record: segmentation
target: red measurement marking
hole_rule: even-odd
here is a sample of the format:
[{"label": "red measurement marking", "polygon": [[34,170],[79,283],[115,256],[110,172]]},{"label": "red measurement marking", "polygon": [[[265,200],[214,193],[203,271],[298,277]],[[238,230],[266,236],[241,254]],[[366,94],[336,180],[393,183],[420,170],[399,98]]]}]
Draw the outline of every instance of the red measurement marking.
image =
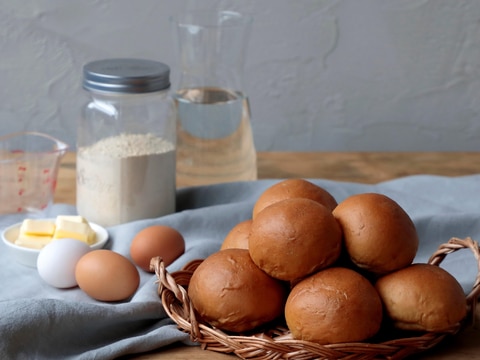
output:
[{"label": "red measurement marking", "polygon": [[18,171],[26,171],[27,170],[26,166],[19,166],[18,169]]},{"label": "red measurement marking", "polygon": [[44,169],[43,172],[43,174],[47,174],[50,173],[50,169]]},{"label": "red measurement marking", "polygon": [[22,207],[18,207],[17,210],[17,212],[22,212],[23,211]]},{"label": "red measurement marking", "polygon": [[25,193],[25,189],[21,189],[18,191],[18,195],[21,196]]}]

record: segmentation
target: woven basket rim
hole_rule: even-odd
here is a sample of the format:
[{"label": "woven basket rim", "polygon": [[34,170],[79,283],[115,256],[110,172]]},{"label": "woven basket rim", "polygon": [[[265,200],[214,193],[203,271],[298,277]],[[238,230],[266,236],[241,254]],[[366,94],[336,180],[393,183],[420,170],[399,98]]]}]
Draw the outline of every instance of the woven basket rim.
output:
[{"label": "woven basket rim", "polygon": [[480,249],[478,243],[470,237],[462,238],[452,237],[448,242],[441,244],[426,263],[439,266],[448,255],[462,249],[468,249],[472,252],[477,263],[477,274],[471,290],[466,296],[468,311],[467,316],[464,321],[443,332],[432,332],[412,333],[408,336],[368,342],[339,343],[322,345],[312,342],[293,339],[285,325],[272,327],[254,334],[228,334],[224,332],[198,320],[196,313],[188,297],[187,289],[190,278],[197,266],[204,260],[196,259],[186,264],[182,269],[171,274],[166,270],[165,265],[161,257],[154,257],[151,262],[151,268],[155,270],[158,286],[158,293],[161,299],[162,305],[167,314],[177,325],[179,329],[189,334],[192,341],[199,343],[203,349],[224,353],[233,353],[243,359],[276,359],[280,358],[311,359],[373,359],[379,357],[394,359],[401,359],[407,356],[425,351],[436,346],[448,335],[454,335],[465,328],[473,325],[477,300],[480,293]]}]

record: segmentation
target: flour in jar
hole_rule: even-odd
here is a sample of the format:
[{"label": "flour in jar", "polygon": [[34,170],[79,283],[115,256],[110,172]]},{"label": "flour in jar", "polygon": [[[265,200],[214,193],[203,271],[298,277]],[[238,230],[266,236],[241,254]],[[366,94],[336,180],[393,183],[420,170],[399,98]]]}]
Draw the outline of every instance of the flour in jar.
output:
[{"label": "flour in jar", "polygon": [[135,220],[156,217],[175,212],[175,145],[171,142],[152,134],[121,134],[100,140],[92,145],[77,149],[77,209],[78,213],[93,222],[103,226],[110,226]]}]

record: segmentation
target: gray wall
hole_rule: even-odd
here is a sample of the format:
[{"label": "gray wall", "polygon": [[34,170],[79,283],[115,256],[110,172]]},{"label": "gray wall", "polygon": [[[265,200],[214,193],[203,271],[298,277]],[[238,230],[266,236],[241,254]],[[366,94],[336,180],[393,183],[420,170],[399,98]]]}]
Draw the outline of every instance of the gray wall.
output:
[{"label": "gray wall", "polygon": [[171,65],[174,79],[176,70],[168,19],[170,15],[184,9],[211,7],[227,8],[253,13],[255,17],[246,66],[245,87],[251,101],[255,142],[258,150],[331,150],[480,150],[480,0],[251,0],[224,1],[154,0],[36,0],[0,0],[0,74],[2,82],[0,89],[0,134],[27,129],[49,132],[75,146],[76,121],[85,98],[81,85],[81,67],[88,61],[106,57],[129,56],[158,59]]}]

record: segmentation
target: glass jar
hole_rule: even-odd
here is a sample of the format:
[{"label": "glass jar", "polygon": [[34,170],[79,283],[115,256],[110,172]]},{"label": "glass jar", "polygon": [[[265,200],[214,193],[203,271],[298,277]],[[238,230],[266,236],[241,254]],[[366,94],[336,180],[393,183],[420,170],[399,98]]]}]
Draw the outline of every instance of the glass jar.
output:
[{"label": "glass jar", "polygon": [[78,213],[88,220],[103,226],[110,226],[141,219],[158,217],[175,211],[176,171],[176,151],[175,106],[168,92],[170,85],[170,68],[163,63],[141,59],[104,59],[85,64],[83,71],[83,87],[88,93],[90,100],[84,107],[77,135],[77,182],[76,203]]}]

